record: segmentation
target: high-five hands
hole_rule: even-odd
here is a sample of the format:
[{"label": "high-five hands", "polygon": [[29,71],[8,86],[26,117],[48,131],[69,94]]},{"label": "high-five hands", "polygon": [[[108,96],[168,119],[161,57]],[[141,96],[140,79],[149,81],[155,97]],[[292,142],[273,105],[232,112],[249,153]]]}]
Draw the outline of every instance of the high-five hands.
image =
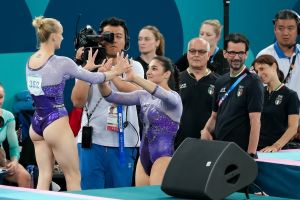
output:
[{"label": "high-five hands", "polygon": [[98,72],[106,72],[111,70],[112,66],[113,59],[111,58],[107,59],[104,59],[100,65],[99,69],[98,67]]},{"label": "high-five hands", "polygon": [[93,55],[92,50],[92,48],[90,48],[88,54],[88,58],[85,65],[85,69],[90,70],[88,71],[93,71],[93,70],[98,68],[101,67],[101,64],[96,65],[95,62],[96,57],[98,53],[98,48],[94,53]]},{"label": "high-five hands", "polygon": [[[128,71],[132,67],[130,64],[127,56],[124,57],[124,53],[123,52],[117,54],[116,63],[113,67],[113,59],[111,58],[107,60],[105,59],[100,65],[96,65],[98,68],[98,72],[101,72],[105,74],[106,78],[106,80],[110,80],[115,78],[115,77],[119,76]],[[96,56],[92,55],[91,62],[92,64],[94,61],[95,57]],[[96,51],[95,54],[97,53]]]},{"label": "high-five hands", "polygon": [[111,70],[117,74],[120,75],[130,70],[132,67],[128,59],[128,55],[127,54],[124,58],[124,53],[122,52],[117,54],[116,65],[112,66]]}]

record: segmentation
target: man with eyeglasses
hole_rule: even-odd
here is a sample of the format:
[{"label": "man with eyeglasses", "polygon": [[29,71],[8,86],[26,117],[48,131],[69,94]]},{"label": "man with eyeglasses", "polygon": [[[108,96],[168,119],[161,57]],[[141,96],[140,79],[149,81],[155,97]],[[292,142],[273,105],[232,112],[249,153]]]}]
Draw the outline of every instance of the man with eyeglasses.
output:
[{"label": "man with eyeglasses", "polygon": [[200,137],[199,133],[204,126],[211,113],[212,98],[215,90],[215,82],[218,77],[218,75],[211,71],[207,68],[207,64],[210,57],[210,45],[205,39],[201,38],[192,38],[188,44],[188,50],[187,54],[188,64],[188,68],[184,71],[180,73],[180,94],[182,99],[183,105],[183,112],[179,129],[176,136],[175,145],[176,149],[182,142],[186,137],[198,138]]},{"label": "man with eyeglasses", "polygon": [[[280,70],[284,73],[284,82],[287,87],[297,92],[297,93],[300,98],[300,84],[298,83],[300,79],[300,44],[297,44],[297,37],[300,33],[300,17],[297,12],[288,9],[284,9],[279,11],[275,16],[273,21],[274,27],[274,32],[276,39],[275,43],[267,47],[258,53],[257,57],[264,54],[272,55],[277,61],[279,65]],[[295,137],[300,141],[300,125],[298,128],[298,133]]]},{"label": "man with eyeglasses", "polygon": [[[219,49],[218,43],[222,34],[221,35],[222,30],[222,26],[219,20],[215,19],[210,19],[203,21],[199,29],[199,38],[203,38],[204,39],[209,43],[210,47],[210,57],[207,63],[207,68],[219,75],[222,75],[228,72],[229,72],[229,65],[227,61],[224,57],[223,55],[223,51],[220,47]],[[187,53],[186,53],[180,57],[175,63],[179,70],[183,71],[187,69],[189,65],[187,57]]]},{"label": "man with eyeglasses", "polygon": [[215,88],[215,93],[213,99],[213,106],[211,115],[201,133],[201,139],[205,139],[210,140],[214,139],[218,140],[234,142],[247,152],[252,156],[256,155],[260,129],[260,117],[263,105],[263,86],[256,74],[249,72],[244,63],[248,55],[249,43],[248,39],[244,36],[238,33],[228,34],[225,40],[224,49],[223,53],[230,66],[230,72],[222,76],[216,81]]}]

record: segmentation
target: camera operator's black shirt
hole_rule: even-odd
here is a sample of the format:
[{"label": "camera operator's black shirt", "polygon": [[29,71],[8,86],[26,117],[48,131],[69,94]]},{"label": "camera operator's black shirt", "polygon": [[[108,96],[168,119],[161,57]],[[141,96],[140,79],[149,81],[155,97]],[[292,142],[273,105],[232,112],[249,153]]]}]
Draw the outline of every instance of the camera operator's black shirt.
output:
[{"label": "camera operator's black shirt", "polygon": [[[256,112],[261,112],[263,108],[263,86],[257,75],[252,73],[245,69],[243,73],[236,77],[230,77],[230,74],[228,73],[220,77],[216,82],[214,99],[213,100],[213,111],[217,112],[217,116],[214,135],[217,140],[229,141],[234,142],[240,146],[243,150],[247,151],[249,142],[250,128],[250,124],[249,113]],[[230,87],[242,74],[247,73],[247,76],[230,92],[228,96],[223,102],[219,108],[219,101]]]},{"label": "camera operator's black shirt", "polygon": [[265,87],[264,94],[264,105],[263,110],[261,116],[261,125],[260,138],[259,142],[258,149],[259,150],[267,146],[273,145],[284,133],[288,127],[288,116],[293,114],[298,115],[299,113],[299,101],[298,96],[296,92],[284,86],[277,91],[274,91],[270,93],[268,92],[267,87]]},{"label": "camera operator's black shirt", "polygon": [[200,138],[200,132],[204,127],[207,121],[211,114],[212,109],[212,105],[213,95],[215,91],[215,84],[216,80],[219,76],[212,72],[208,75],[203,77],[198,81],[194,78],[186,70],[180,73],[180,95],[182,100],[183,106],[183,111],[182,115],[179,129],[176,136],[175,145],[176,149],[180,145],[185,138],[189,137],[196,138]]}]

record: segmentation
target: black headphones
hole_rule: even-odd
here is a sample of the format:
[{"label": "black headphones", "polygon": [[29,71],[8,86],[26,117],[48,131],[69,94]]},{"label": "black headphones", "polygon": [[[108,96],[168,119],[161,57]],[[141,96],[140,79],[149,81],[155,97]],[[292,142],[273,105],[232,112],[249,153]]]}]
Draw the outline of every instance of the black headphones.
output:
[{"label": "black headphones", "polygon": [[283,9],[285,10],[281,10],[276,14],[274,20],[273,18],[273,23],[275,26],[275,22],[279,19],[295,19],[297,24],[297,32],[299,36],[300,32],[300,17],[298,13],[296,11],[288,9]]},{"label": "black headphones", "polygon": [[99,28],[99,33],[100,35],[103,31],[103,28],[108,25],[113,26],[122,26],[124,30],[125,34],[125,46],[123,50],[125,51],[129,50],[130,46],[130,39],[129,34],[125,21],[121,19],[115,17],[111,17],[111,18],[106,19],[101,22]]}]

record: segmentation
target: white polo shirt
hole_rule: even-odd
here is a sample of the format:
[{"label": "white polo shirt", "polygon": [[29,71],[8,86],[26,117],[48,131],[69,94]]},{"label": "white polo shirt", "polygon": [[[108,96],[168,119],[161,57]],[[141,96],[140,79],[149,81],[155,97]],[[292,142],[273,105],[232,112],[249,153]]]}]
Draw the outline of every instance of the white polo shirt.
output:
[{"label": "white polo shirt", "polygon": [[[118,132],[114,132],[106,130],[108,112],[109,108],[112,104],[106,101],[102,96],[98,88],[98,84],[92,84],[87,103],[89,113],[94,109],[95,110],[91,117],[89,125],[93,127],[92,143],[104,146],[115,147],[119,147],[119,136]],[[137,112],[136,110],[136,106],[127,106],[129,107],[123,110],[124,120],[130,122],[124,130],[124,147],[138,147],[140,143],[139,129]],[[133,67],[133,71],[140,76],[144,78],[144,71],[142,66],[138,61],[133,61],[132,65]],[[82,139],[82,126],[87,126],[87,118],[86,111],[84,110],[81,123],[81,128],[78,134],[77,139],[78,143],[81,143]],[[117,90],[113,83],[111,86],[113,90]]]}]

